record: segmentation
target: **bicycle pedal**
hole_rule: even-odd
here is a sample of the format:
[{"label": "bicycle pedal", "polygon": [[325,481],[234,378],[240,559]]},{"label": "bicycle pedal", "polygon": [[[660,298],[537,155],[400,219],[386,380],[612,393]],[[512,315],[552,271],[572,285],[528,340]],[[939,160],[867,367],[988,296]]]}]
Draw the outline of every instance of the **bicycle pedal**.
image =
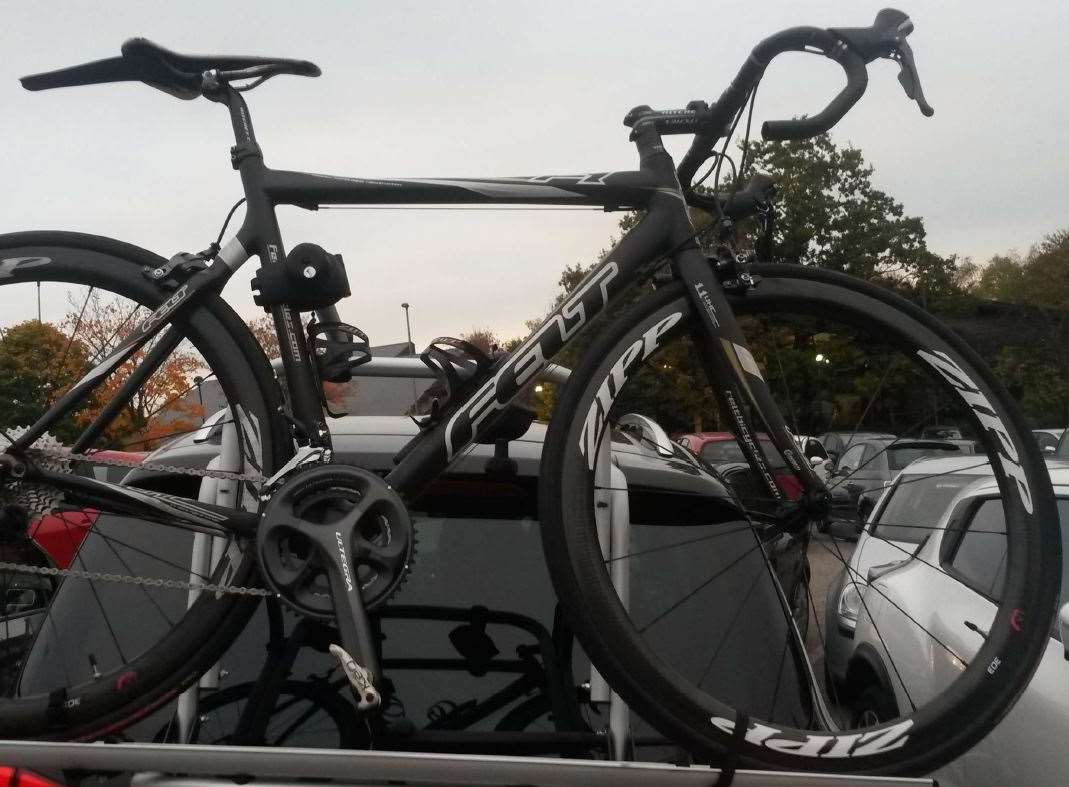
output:
[{"label": "bicycle pedal", "polygon": [[381,703],[381,695],[373,684],[371,673],[363,667],[343,648],[336,644],[331,644],[329,648],[330,653],[337,658],[352,687],[357,700],[357,712],[365,713],[379,707]]}]

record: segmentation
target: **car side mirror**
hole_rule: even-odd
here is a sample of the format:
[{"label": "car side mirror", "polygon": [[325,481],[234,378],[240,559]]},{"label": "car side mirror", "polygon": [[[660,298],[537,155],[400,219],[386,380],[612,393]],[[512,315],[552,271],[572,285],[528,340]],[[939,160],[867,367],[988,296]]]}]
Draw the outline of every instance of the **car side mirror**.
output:
[{"label": "car side mirror", "polygon": [[1069,660],[1069,602],[1061,608],[1058,615],[1060,633],[1066,660]]},{"label": "car side mirror", "polygon": [[1049,446],[1044,447],[1043,450],[1044,453],[1053,455],[1056,451],[1056,447],[1047,445]]}]

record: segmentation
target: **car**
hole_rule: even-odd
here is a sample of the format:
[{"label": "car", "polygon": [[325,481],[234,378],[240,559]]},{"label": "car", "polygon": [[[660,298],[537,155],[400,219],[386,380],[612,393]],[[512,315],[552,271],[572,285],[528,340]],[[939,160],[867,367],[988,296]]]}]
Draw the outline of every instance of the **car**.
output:
[{"label": "car", "polygon": [[[858,685],[862,698],[853,711],[883,721],[894,717],[912,696],[931,696],[963,668],[961,659],[969,660],[983,643],[983,628],[993,616],[1006,554],[1005,523],[998,485],[988,465],[987,472],[959,491],[945,508],[927,539],[878,568],[878,577],[870,573],[855,627],[854,658],[862,654],[872,665],[867,686]],[[935,774],[941,785],[980,787],[1011,784],[1064,785],[1066,765],[1065,743],[1069,738],[1069,662],[1064,637],[1069,636],[1069,627],[1052,620],[1051,635],[1032,681],[1004,719],[963,757]],[[1062,524],[1063,561],[1069,561],[1069,462],[1047,461]],[[1069,588],[1064,581],[1069,562],[1064,562],[1060,620],[1069,623]],[[952,649],[922,646],[917,637],[930,637]],[[909,656],[922,650],[927,654],[920,661]]]},{"label": "car", "polygon": [[893,439],[897,436],[888,432],[830,431],[823,434],[818,438],[832,459],[836,460],[849,447],[859,441],[875,439]]},{"label": "car", "polygon": [[[391,683],[388,736],[375,738],[376,748],[505,753],[583,754],[576,746],[604,750],[605,736],[590,731],[607,725],[607,710],[592,697],[590,666],[562,622],[543,559],[537,511],[538,473],[546,425],[535,421],[521,438],[508,443],[503,465],[500,446],[475,445],[412,506],[416,532],[414,566],[400,589],[374,616],[383,640],[383,662]],[[651,425],[624,417],[611,433],[614,461],[627,481],[630,521],[632,610],[655,613],[693,592],[716,567],[738,566],[717,579],[714,596],[680,607],[681,623],[659,626],[653,648],[682,672],[704,670],[714,691],[725,691],[763,718],[804,726],[813,724],[814,712],[805,666],[793,648],[788,659],[783,646],[792,628],[782,610],[782,598],[800,597],[801,541],[768,537],[778,574],[769,573],[754,540],[755,532],[743,519],[725,523],[715,540],[695,540],[693,525],[683,519],[693,510],[694,491],[730,498],[723,479],[681,445],[644,433]],[[220,660],[225,676],[202,694],[198,741],[231,741],[239,709],[264,665],[271,606],[262,604],[246,629]],[[90,594],[66,581],[57,591],[51,611],[57,625],[44,627],[22,673],[22,687],[55,686],[56,672],[46,655],[60,643],[54,640],[75,625],[84,640],[77,650],[105,656],[115,647]],[[395,455],[419,429],[407,416],[348,416],[330,421],[336,459],[382,473],[392,468]],[[347,707],[347,690],[337,682],[337,663],[321,649],[322,632],[296,652],[284,690],[318,697],[321,723],[331,707]],[[143,592],[123,594],[116,627],[119,636],[156,637],[165,622],[155,604],[171,617],[183,610],[185,593]],[[148,457],[152,465],[201,468],[220,453],[224,419],[216,414],[198,432],[181,437]],[[111,567],[105,545],[91,535],[78,550],[100,571],[166,573],[167,567],[148,563],[133,550],[124,554],[129,565]],[[197,478],[147,467],[131,471],[125,484],[195,495]],[[339,746],[339,725],[316,723],[272,742],[305,746]],[[145,740],[173,735],[173,704],[124,731],[131,740]],[[116,522],[105,527],[123,527],[121,543],[137,548],[163,535],[141,525]],[[173,577],[188,578],[189,535],[175,541]],[[640,745],[639,758],[676,756],[664,741],[661,746]],[[641,719],[631,717],[636,739],[659,741]],[[531,731],[568,732],[569,737],[523,739]],[[719,640],[718,647],[695,647],[697,636]],[[564,706],[550,706],[553,685]],[[287,635],[293,635],[295,620],[284,617]]]},{"label": "car", "polygon": [[934,527],[957,493],[966,486],[991,473],[987,462],[974,456],[953,456],[946,458],[922,458],[913,462],[900,472],[888,488],[877,491],[878,499],[869,514],[849,562],[832,581],[825,600],[824,619],[826,681],[834,683],[836,695],[845,702],[851,699],[853,685],[848,678],[848,667],[854,648],[854,635],[862,591],[871,568],[898,560],[916,548],[928,534],[927,527]]},{"label": "car", "polygon": [[[680,435],[676,438],[676,442],[693,453],[714,469],[720,466],[746,461],[743,451],[734,434],[730,432],[697,432]],[[779,487],[790,500],[797,500],[803,491],[800,483],[767,435],[759,434],[758,441]]]},{"label": "car", "polygon": [[[833,511],[837,517],[851,519],[860,513],[862,522],[867,511],[858,512],[858,502],[864,493],[878,492],[890,484],[891,480],[905,467],[922,456],[971,454],[969,447],[943,440],[919,440],[899,438],[877,438],[854,442],[838,459],[828,482]],[[871,501],[873,496],[869,494],[865,500]]]}]

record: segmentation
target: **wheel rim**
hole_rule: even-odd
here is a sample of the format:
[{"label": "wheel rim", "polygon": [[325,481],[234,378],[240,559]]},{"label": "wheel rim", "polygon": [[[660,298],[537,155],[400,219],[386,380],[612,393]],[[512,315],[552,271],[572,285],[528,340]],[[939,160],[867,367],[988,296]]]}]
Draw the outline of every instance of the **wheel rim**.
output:
[{"label": "wheel rim", "polygon": [[[640,402],[643,398],[638,396],[629,398],[626,387],[634,381],[640,380],[644,369],[659,368],[658,373],[663,373],[663,370],[672,368],[673,364],[678,364],[680,376],[686,376],[688,372],[685,368],[685,360],[688,353],[681,353],[673,354],[667,346],[658,347],[658,352],[652,355],[647,355],[646,364],[628,377],[627,385],[614,387],[615,402],[610,413],[610,419],[636,408],[635,402]],[[661,664],[661,667],[668,676],[664,682],[670,687],[665,690],[670,691],[673,684],[679,693],[685,695],[687,691],[688,679],[685,675],[685,669],[679,669],[677,664],[667,665]],[[667,420],[672,417],[663,415],[672,409],[664,400],[657,400],[653,394],[648,394],[644,397],[647,409],[638,411],[657,420],[661,418]],[[960,701],[956,710],[951,712],[937,706],[927,717],[920,713],[910,713],[907,721],[912,722],[911,726],[918,726],[922,723],[930,722],[933,716],[946,719],[952,717],[956,713],[960,713],[963,705]],[[814,619],[817,625],[808,627],[808,637],[811,641],[815,637],[823,637],[823,632],[813,632],[814,628],[820,629],[823,625],[820,612],[823,608],[823,599],[814,599],[811,590],[807,588],[808,604],[815,612]],[[817,536],[809,542],[811,546],[815,543],[816,547],[831,555],[840,564],[848,564],[848,556],[843,554],[843,547],[832,540],[830,544],[821,542]],[[583,570],[594,571],[590,564],[594,561],[592,557],[594,539],[589,534],[583,537],[586,544],[585,551],[585,558],[575,556],[574,547],[572,560],[577,560]],[[791,413],[792,408],[790,400],[781,405],[783,412],[788,415],[788,421],[796,421],[792,426],[801,434],[811,434],[817,431],[811,428],[798,430],[797,425],[801,419],[798,419],[797,412]],[[633,627],[640,632],[649,628],[648,617],[645,621],[639,622],[641,611],[641,598],[636,606],[634,597],[632,597],[632,619],[636,621]],[[659,319],[663,319],[665,315],[670,313],[672,308],[677,308],[681,305],[677,302],[670,307],[665,307],[655,312],[643,322],[643,326],[647,327],[654,324]],[[789,738],[802,742],[806,740],[805,733],[798,731],[792,733],[788,727],[781,723],[774,728],[782,732],[784,740]],[[964,408],[960,402],[955,402],[954,397],[950,395],[948,405],[951,409],[955,407],[963,413],[962,418],[966,421],[975,421],[970,415],[969,411]],[[616,361],[619,354],[612,351],[604,352],[604,348],[599,348],[606,359],[601,368],[606,371]],[[592,399],[589,389],[585,399],[581,398],[577,406],[573,401],[570,406],[575,406],[578,413],[586,413],[587,405]],[[660,655],[656,653],[657,643],[651,643],[643,640],[643,644],[637,647],[644,647],[649,651],[654,651],[653,655],[648,653],[647,658],[658,660]],[[829,767],[841,766],[841,770],[849,770],[853,767],[860,767],[860,763],[855,760],[845,764],[841,761],[837,763],[829,762]],[[904,762],[907,758],[894,754],[882,758],[884,763]],[[924,377],[930,380],[934,380],[933,384],[939,383],[938,378],[932,378],[931,370],[922,365],[919,368]],[[865,762],[864,767],[870,767],[877,768],[881,767],[879,755],[871,758],[872,766]],[[570,518],[566,517],[564,521],[566,527],[577,527],[577,520],[574,516]],[[742,708],[757,718],[767,719],[770,717],[763,715],[758,715],[760,711],[749,708]],[[567,477],[568,461],[576,462],[574,455],[570,460],[566,452],[564,469],[562,471],[562,476]],[[603,587],[609,584],[603,570],[599,575],[599,585]],[[783,309],[789,299],[785,298],[774,302],[776,309]],[[683,431],[678,424],[662,424],[670,431]],[[569,487],[561,494],[565,498],[570,493],[574,495],[579,493],[574,487]],[[594,373],[591,377],[595,382],[590,386],[596,388],[600,376],[604,371]],[[863,412],[873,413],[872,403],[865,403],[865,406],[858,408]],[[777,361],[771,357],[760,359],[766,367]],[[694,549],[694,538],[686,542],[685,548],[693,553]],[[715,710],[718,706],[715,702],[705,704],[704,708],[706,713],[711,709]],[[834,687],[817,686],[821,692],[834,692]],[[814,664],[813,674],[822,674],[821,664]],[[842,713],[842,701],[833,704],[840,706],[832,708],[833,712]],[[837,743],[833,742],[827,743],[833,739],[825,738],[825,748],[833,748]],[[792,761],[790,756],[777,758],[780,762],[788,764]],[[684,602],[675,599],[669,606],[681,607]],[[1046,595],[1046,590],[1043,594],[1033,592],[1030,598],[1034,601],[1038,597]],[[570,438],[574,442],[577,432],[577,427],[573,427]],[[1008,610],[1004,610],[1008,605],[1005,601],[1000,608],[1000,616]],[[976,670],[966,670],[966,676],[971,675],[976,679]],[[762,756],[771,754],[766,760],[776,759],[776,755],[765,751]],[[948,743],[946,737],[938,740],[939,744],[954,745]],[[633,671],[639,669],[635,666],[638,662],[633,660],[630,665]],[[629,339],[625,338],[618,343],[623,346],[627,345]],[[793,398],[797,400],[797,396],[792,397],[789,392],[784,394],[785,399]],[[1049,606],[1052,599],[1043,597],[1043,602]],[[984,659],[982,651],[976,654],[974,658]],[[766,369],[766,378],[772,379],[773,374]],[[836,699],[826,695],[823,699],[827,702]],[[760,351],[752,345],[750,345],[756,356]],[[881,371],[890,368],[890,365],[885,364],[881,366]],[[880,387],[878,379],[873,386],[877,391]],[[653,553],[653,548],[647,546],[643,549],[649,550],[648,555]],[[615,647],[620,648],[624,646],[618,640]],[[747,307],[744,303],[739,311],[746,311]],[[631,556],[631,560],[639,556],[637,551]],[[874,735],[880,732],[881,728],[877,728],[873,730]],[[780,358],[778,362],[779,366],[784,364],[784,359]],[[585,499],[592,500],[594,495],[588,495]],[[594,650],[598,646],[586,644]],[[852,328],[857,329],[857,324],[850,324]],[[594,485],[592,477],[587,483]],[[882,729],[887,729],[889,725],[883,724]],[[857,430],[857,425],[851,424],[852,428]],[[1019,541],[1016,549],[1022,549]],[[887,651],[893,655],[893,647]],[[656,410],[657,405],[661,406],[661,411]],[[987,708],[989,713],[994,713],[991,708]],[[694,711],[700,720],[699,711]],[[786,751],[787,746],[783,745],[782,751]],[[726,725],[725,731],[729,731],[730,727]],[[649,402],[653,402],[654,407],[650,407]],[[733,718],[733,714],[727,717],[729,720]],[[659,642],[664,643],[663,635]],[[696,702],[695,705],[701,706],[701,702]],[[814,358],[816,354],[811,354],[810,358]],[[1014,548],[1011,543],[1011,555]],[[934,567],[930,570],[938,570],[938,567]],[[930,709],[933,703],[927,703]],[[945,647],[945,642],[938,645]],[[965,682],[965,677],[958,679]],[[634,551],[634,541],[632,541],[632,548]],[[875,755],[882,754],[878,750]],[[910,756],[918,756],[911,752]],[[791,365],[788,358],[787,366]],[[676,407],[677,415],[680,408]],[[619,560],[618,556],[612,560]],[[1032,640],[1038,639],[1034,635]],[[909,356],[912,360],[912,351]],[[648,573],[655,574],[652,570]],[[752,666],[747,661],[748,667]],[[933,746],[933,751],[938,748]],[[790,609],[789,603],[786,608]],[[825,308],[829,305],[825,303]],[[574,468],[574,464],[569,466]],[[632,528],[633,533],[636,528]],[[681,547],[684,542],[680,542]],[[589,632],[587,636],[589,642]],[[905,684],[905,680],[900,682]]]},{"label": "wheel rim", "polygon": [[[9,682],[0,701],[0,723],[12,736],[40,734],[36,727],[45,723],[48,695],[63,686],[72,702],[63,722],[71,729],[114,729],[158,692],[157,686],[188,678],[177,663],[167,667],[175,652],[190,653],[190,636],[207,648],[233,627],[234,599],[204,599],[195,616],[186,615],[186,590],[68,578],[48,590],[32,634],[23,647],[17,672],[19,685]],[[56,347],[46,359],[44,378],[60,369],[56,385],[44,389],[58,392],[125,336],[163,298],[140,277],[141,268],[92,252],[49,248],[50,263],[22,276],[0,280],[0,297],[21,307],[5,313],[4,326],[33,334],[39,280],[44,324],[57,323],[61,329],[52,332]],[[222,391],[222,403],[235,402],[234,390],[242,390],[234,376],[245,364],[229,343],[219,341],[219,321],[200,312],[185,323],[177,357],[149,379],[150,386],[102,434],[78,449],[136,451],[202,428],[194,376]],[[98,510],[87,517],[80,508],[33,519],[40,561],[98,574],[145,576],[166,580],[190,581],[190,534],[182,532],[146,535],[131,520]],[[237,471],[263,473],[263,461],[274,462],[270,444],[259,442],[266,434],[265,407],[251,400],[238,409],[239,418],[217,423],[219,430],[235,423],[240,430]],[[233,540],[220,546],[231,565],[193,576],[195,582],[217,582],[227,575],[230,584],[248,584],[252,562],[243,543]],[[76,441],[104,400],[102,396],[91,411],[73,414],[54,429],[68,447]],[[140,353],[102,386],[104,393],[115,389],[144,355]],[[238,487],[232,497],[255,507],[255,498]],[[140,413],[167,415],[138,425],[133,417]],[[77,635],[68,625],[76,610],[83,616]],[[7,412],[3,426],[8,430],[23,414]],[[192,628],[194,617],[212,621],[209,629]],[[196,478],[192,490],[168,490],[196,499]],[[33,320],[22,320],[28,304],[33,304]],[[129,268],[125,276],[115,275],[116,266]],[[137,459],[119,453],[108,458]]]}]

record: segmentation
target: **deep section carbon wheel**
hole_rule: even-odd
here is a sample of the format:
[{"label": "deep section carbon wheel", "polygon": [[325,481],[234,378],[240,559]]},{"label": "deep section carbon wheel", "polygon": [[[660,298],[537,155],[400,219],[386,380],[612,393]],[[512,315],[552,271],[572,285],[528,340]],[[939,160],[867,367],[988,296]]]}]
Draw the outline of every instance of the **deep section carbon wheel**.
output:
[{"label": "deep section carbon wheel", "polygon": [[[237,636],[258,600],[254,545],[246,537],[214,535],[200,541],[201,554],[217,556],[207,569],[192,568],[198,538],[191,530],[148,522],[45,484],[26,485],[7,475],[0,486],[5,521],[0,582],[6,605],[0,627],[5,684],[0,689],[0,737],[91,738],[109,734],[165,704],[200,675]],[[185,317],[171,321],[157,339],[105,377],[96,393],[50,427],[48,436],[35,442],[22,458],[79,477],[131,485],[150,496],[169,493],[174,507],[197,500],[208,480],[214,503],[255,512],[259,504],[257,479],[274,472],[291,450],[278,414],[277,389],[268,363],[241,320],[213,295]],[[43,232],[0,236],[0,428],[13,440],[19,428],[33,423],[73,384],[90,370],[173,294],[150,274],[166,261],[148,252],[113,240],[77,234]],[[224,432],[233,435],[230,455],[213,466],[225,476],[206,480],[203,465],[164,471],[139,466],[150,449],[176,439],[192,454],[219,454]],[[190,586],[214,586],[213,592],[200,592],[192,606]]]},{"label": "deep section carbon wheel", "polygon": [[[861,469],[883,461],[894,478],[929,448],[961,459],[947,471],[921,473],[915,488],[927,488],[925,502],[889,524],[911,535],[873,538],[895,550],[879,576],[850,576],[851,541],[841,534],[844,523],[854,538],[853,499],[833,509],[827,533],[782,523],[729,436],[695,349],[697,321],[680,285],[665,286],[636,304],[598,334],[559,395],[544,451],[540,504],[546,555],[568,622],[594,663],[633,710],[661,732],[714,761],[731,745],[736,725],[746,725],[740,752],[745,763],[776,768],[865,773],[927,773],[957,756],[994,727],[1026,685],[1048,640],[1061,576],[1059,523],[1046,468],[1028,429],[1007,394],[972,351],[925,312],[873,285],[831,272],[783,265],[752,267],[757,287],[732,301],[760,373],[795,434],[890,432],[856,463],[828,480],[834,503],[862,477]],[[943,515],[957,493],[985,474],[996,477],[1005,512],[1005,534],[991,534],[1005,552],[1003,576],[988,617],[943,637],[909,614],[908,602],[888,588],[909,576],[920,593],[928,576],[950,574],[945,565],[917,558],[918,544],[947,524]],[[856,626],[870,631],[886,684],[900,697],[895,714],[852,714],[851,689],[864,698],[867,686],[820,679],[844,639],[847,658],[861,658],[843,634],[825,623],[824,610],[845,590],[857,591]],[[649,490],[643,478],[619,475],[610,458],[616,451],[657,450],[691,479],[677,489]],[[630,505],[629,536],[622,547],[598,533],[601,517],[622,502]],[[798,481],[768,441],[765,451],[786,497],[798,493]],[[932,425],[952,426],[960,440],[906,442]],[[894,642],[880,635],[890,609],[898,618]],[[630,588],[626,607],[615,590],[624,564]],[[649,491],[659,492],[656,510],[642,504]],[[809,615],[808,626],[795,625],[792,613]],[[935,663],[951,665],[940,675],[929,674]]]}]

